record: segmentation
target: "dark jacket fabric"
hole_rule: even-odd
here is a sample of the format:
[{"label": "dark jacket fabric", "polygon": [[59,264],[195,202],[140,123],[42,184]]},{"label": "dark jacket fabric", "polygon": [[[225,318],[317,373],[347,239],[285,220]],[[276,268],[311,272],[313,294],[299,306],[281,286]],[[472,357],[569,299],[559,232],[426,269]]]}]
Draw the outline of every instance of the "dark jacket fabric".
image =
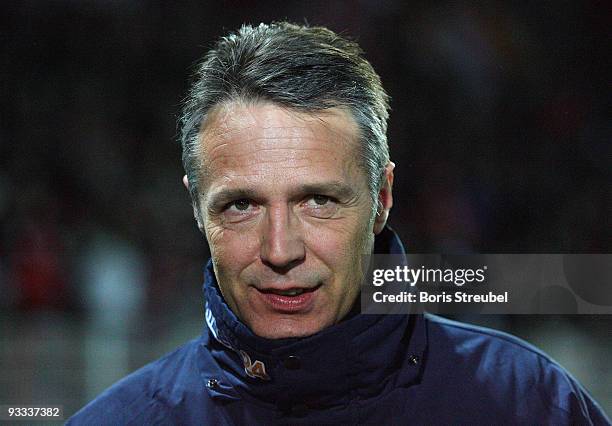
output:
[{"label": "dark jacket fabric", "polygon": [[[202,335],[162,358],[138,370],[111,387],[69,419],[69,425],[230,425],[279,424],[296,425],[353,424],[376,425],[522,424],[553,425],[608,425],[610,421],[598,405],[569,373],[536,348],[517,338],[504,333],[448,320],[432,315],[370,315],[350,314],[348,319],[308,338],[271,340],[257,337],[236,317],[223,300],[209,261],[205,274],[206,323]],[[402,244],[393,232],[387,229],[377,238],[376,247],[379,253],[403,253]]]}]

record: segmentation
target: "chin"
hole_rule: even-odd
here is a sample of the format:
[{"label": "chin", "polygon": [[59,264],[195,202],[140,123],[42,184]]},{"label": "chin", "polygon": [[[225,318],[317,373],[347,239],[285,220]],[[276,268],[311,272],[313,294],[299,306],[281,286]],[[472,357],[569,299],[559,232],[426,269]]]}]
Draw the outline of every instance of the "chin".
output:
[{"label": "chin", "polygon": [[288,323],[284,324],[284,320],[271,327],[272,321],[262,324],[255,324],[249,328],[258,336],[269,339],[301,338],[310,336],[319,332],[329,326],[321,324],[305,324],[298,320],[296,321],[287,321]]}]

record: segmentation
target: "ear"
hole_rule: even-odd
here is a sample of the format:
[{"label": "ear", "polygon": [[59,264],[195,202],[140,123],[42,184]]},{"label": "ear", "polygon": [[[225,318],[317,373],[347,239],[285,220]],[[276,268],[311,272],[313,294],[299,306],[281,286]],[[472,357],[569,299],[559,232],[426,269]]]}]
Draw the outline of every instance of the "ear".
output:
[{"label": "ear", "polygon": [[374,221],[374,225],[373,230],[374,234],[378,234],[383,230],[388,218],[390,209],[393,205],[392,189],[394,177],[393,171],[395,166],[394,162],[389,162],[385,167],[383,181],[378,194],[378,202],[376,214]]},{"label": "ear", "polygon": [[[192,200],[193,209],[194,217],[197,223],[197,225],[201,232],[204,232],[204,229],[202,223],[200,219],[200,216],[197,209],[195,204],[198,200]],[[189,192],[189,182],[187,176],[188,175],[184,175],[182,179],[182,181],[184,185],[188,192]]]}]

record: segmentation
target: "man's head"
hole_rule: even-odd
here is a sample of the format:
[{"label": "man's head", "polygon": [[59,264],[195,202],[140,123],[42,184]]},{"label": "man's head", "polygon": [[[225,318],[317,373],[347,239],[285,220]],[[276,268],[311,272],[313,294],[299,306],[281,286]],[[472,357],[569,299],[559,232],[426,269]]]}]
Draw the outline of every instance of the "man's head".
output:
[{"label": "man's head", "polygon": [[245,26],[238,32],[222,39],[206,56],[198,71],[182,117],[183,162],[186,172],[185,183],[191,194],[196,218],[209,243],[219,286],[230,308],[258,335],[270,338],[294,337],[311,335],[339,321],[347,314],[357,297],[362,275],[362,254],[371,253],[374,235],[382,230],[392,203],[391,190],[393,176],[386,139],[387,97],[376,74],[357,46],[326,29],[302,27],[283,23],[255,27]]}]

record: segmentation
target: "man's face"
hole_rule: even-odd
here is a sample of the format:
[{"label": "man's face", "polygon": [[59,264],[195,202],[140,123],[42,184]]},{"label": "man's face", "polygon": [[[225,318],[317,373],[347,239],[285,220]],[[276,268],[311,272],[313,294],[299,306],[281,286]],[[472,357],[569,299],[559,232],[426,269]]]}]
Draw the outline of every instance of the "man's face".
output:
[{"label": "man's face", "polygon": [[200,146],[204,172],[200,185],[202,195],[200,201],[202,227],[210,246],[215,272],[223,295],[230,308],[257,335],[271,339],[308,336],[340,321],[349,311],[357,297],[362,276],[362,254],[371,252],[374,234],[371,196],[368,189],[366,173],[358,163],[358,128],[352,117],[343,110],[333,109],[314,115],[304,114],[268,103],[246,104],[232,103],[217,108],[211,113],[200,136]]}]

